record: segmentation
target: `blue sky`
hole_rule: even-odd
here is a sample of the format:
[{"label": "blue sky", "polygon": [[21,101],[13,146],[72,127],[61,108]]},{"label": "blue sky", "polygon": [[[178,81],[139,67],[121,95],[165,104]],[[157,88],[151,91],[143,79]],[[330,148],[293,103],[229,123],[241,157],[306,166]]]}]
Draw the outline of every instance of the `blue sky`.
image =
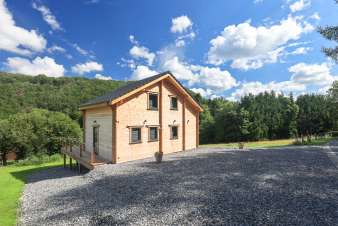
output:
[{"label": "blue sky", "polygon": [[338,67],[320,51],[322,46],[334,45],[321,37],[316,31],[317,26],[338,24],[338,5],[332,0],[254,0],[228,1],[221,0],[205,1],[188,0],[184,1],[169,0],[165,1],[151,0],[138,1],[122,0],[87,0],[79,1],[57,0],[34,0],[30,1],[14,0],[0,0],[0,70],[34,75],[43,74],[54,77],[67,76],[82,76],[90,78],[127,80],[144,78],[168,69],[189,88],[207,97],[223,96],[232,100],[237,100],[245,94],[272,90],[287,94],[292,91],[295,95],[312,92],[324,93],[333,81],[338,79]]}]

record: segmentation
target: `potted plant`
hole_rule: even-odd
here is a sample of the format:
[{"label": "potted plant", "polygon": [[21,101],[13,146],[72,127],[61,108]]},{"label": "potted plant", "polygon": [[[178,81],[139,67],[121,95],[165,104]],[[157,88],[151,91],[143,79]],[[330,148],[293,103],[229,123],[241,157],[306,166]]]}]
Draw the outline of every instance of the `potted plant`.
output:
[{"label": "potted plant", "polygon": [[163,152],[155,152],[155,158],[157,163],[161,163],[162,162]]},{"label": "potted plant", "polygon": [[239,149],[244,149],[244,142],[240,142],[238,143]]}]

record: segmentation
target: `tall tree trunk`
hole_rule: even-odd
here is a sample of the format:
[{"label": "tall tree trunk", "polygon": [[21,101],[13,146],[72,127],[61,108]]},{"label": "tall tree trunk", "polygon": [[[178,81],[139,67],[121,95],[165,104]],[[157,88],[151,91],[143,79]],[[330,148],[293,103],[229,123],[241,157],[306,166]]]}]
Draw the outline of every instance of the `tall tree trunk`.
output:
[{"label": "tall tree trunk", "polygon": [[3,153],[1,154],[2,160],[3,167],[4,166],[8,165],[7,164],[7,160],[6,156],[7,158],[6,153]]}]

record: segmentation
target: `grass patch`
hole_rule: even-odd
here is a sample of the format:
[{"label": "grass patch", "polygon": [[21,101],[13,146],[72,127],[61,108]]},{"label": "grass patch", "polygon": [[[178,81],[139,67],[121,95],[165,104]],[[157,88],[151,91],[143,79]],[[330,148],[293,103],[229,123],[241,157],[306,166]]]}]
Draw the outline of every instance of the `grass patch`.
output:
[{"label": "grass patch", "polygon": [[16,225],[17,211],[18,206],[19,202],[27,176],[32,173],[51,167],[57,166],[61,166],[63,163],[62,159],[60,155],[55,155],[48,158],[45,157],[41,159],[40,158],[34,159],[37,160],[32,162],[29,160],[23,160],[17,163],[10,163],[10,165],[0,167],[0,226],[9,226]]},{"label": "grass patch", "polygon": [[[273,148],[290,146],[295,144],[295,139],[282,139],[278,140],[258,141],[250,142],[246,142],[245,144],[245,148]],[[238,142],[234,143],[226,143],[212,144],[208,144],[200,145],[200,147],[211,148],[221,148],[238,149]],[[322,138],[314,139],[310,142],[307,142],[300,145],[323,145],[334,139],[335,138],[328,137],[330,138]]]}]

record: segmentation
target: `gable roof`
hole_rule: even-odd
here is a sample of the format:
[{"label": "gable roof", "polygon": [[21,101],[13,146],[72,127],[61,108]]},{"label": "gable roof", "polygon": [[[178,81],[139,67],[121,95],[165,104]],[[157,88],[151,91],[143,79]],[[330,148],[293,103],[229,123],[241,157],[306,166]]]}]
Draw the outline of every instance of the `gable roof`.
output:
[{"label": "gable roof", "polygon": [[84,109],[88,106],[106,103],[110,103],[117,99],[122,97],[131,92],[145,86],[150,83],[156,80],[162,80],[159,78],[164,77],[170,75],[169,76],[174,79],[183,90],[192,100],[197,107],[202,111],[202,108],[196,100],[192,97],[188,91],[173,75],[170,71],[166,71],[166,72],[161,73],[141,80],[130,82],[127,84],[116,89],[104,95],[95,98],[84,103],[80,105],[80,109]]}]

